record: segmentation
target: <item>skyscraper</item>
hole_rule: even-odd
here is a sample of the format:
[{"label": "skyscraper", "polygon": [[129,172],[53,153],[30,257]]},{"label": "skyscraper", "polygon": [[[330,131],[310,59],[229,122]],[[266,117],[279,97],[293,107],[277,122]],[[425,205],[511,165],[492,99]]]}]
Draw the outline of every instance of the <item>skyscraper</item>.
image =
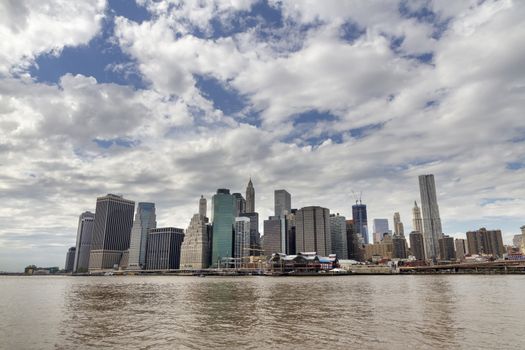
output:
[{"label": "skyscraper", "polygon": [[131,232],[128,266],[129,269],[137,269],[144,268],[146,261],[146,254],[148,234],[148,229],[152,228],[156,228],[156,222],[155,203],[139,202],[137,208]]},{"label": "skyscraper", "polygon": [[348,255],[346,221],[346,217],[342,216],[337,213],[337,215],[333,214],[330,215],[330,221],[331,243],[331,253],[336,254],[338,259],[347,259]]},{"label": "skyscraper", "polygon": [[246,209],[246,201],[242,195],[241,193],[233,193],[235,209],[234,215],[237,217],[244,213]]},{"label": "skyscraper", "polygon": [[246,260],[243,259],[250,255],[250,218],[246,217],[235,217],[235,226],[234,253],[234,257],[238,259],[241,264]]},{"label": "skyscraper", "polygon": [[250,219],[250,255],[259,255],[260,245],[259,222],[259,217],[258,213],[246,213],[246,212],[239,215],[242,217],[246,217]]},{"label": "skyscraper", "polygon": [[250,177],[250,179],[246,189],[246,208],[245,212],[251,213],[255,212],[255,191]]},{"label": "skyscraper", "polygon": [[213,225],[212,248],[212,259],[211,264],[216,267],[222,258],[232,258],[234,253],[233,240],[235,203],[233,197],[228,189],[218,189],[216,194],[212,198]]},{"label": "skyscraper", "polygon": [[76,247],[70,247],[68,250],[66,257],[65,266],[64,268],[65,272],[73,272],[74,266],[75,255],[76,251]]},{"label": "skyscraper", "polygon": [[201,197],[199,201],[199,215],[202,217],[207,217],[207,202],[206,197],[205,199],[203,195],[201,195]]},{"label": "skyscraper", "polygon": [[440,258],[443,260],[454,260],[456,259],[456,255],[454,245],[454,241],[453,237],[450,237],[445,235],[439,239],[439,244]]},{"label": "skyscraper", "polygon": [[280,190],[275,190],[274,193],[274,204],[275,216],[282,216],[291,212],[291,195],[286,190],[282,189]]},{"label": "skyscraper", "polygon": [[263,224],[264,230],[264,240],[263,247],[264,255],[269,256],[275,253],[286,253],[286,230],[285,220],[286,220],[284,216],[271,216],[268,220],[264,220]]},{"label": "skyscraper", "polygon": [[423,222],[422,220],[421,211],[417,204],[416,200],[414,203],[414,207],[412,211],[413,215],[413,231],[419,232],[423,234]]},{"label": "skyscraper", "polygon": [[439,255],[439,245],[438,240],[443,237],[442,229],[437,200],[435,183],[434,179],[434,175],[419,175],[419,182],[423,219],[423,232],[425,243],[425,251],[427,259],[436,259]]},{"label": "skyscraper", "polygon": [[352,217],[354,225],[355,232],[363,237],[365,245],[369,243],[368,231],[367,212],[366,205],[359,203],[352,206]]},{"label": "skyscraper", "polygon": [[330,214],[329,209],[316,206],[311,206],[298,209],[295,216],[296,232],[296,252],[317,252],[317,254],[327,256],[331,253],[331,243],[330,220],[329,221]]},{"label": "skyscraper", "polygon": [[146,261],[146,270],[180,269],[180,262],[181,246],[184,239],[184,230],[180,228],[170,227],[163,228],[152,228],[148,230]]},{"label": "skyscraper", "polygon": [[388,219],[373,219],[373,242],[376,243],[380,243],[383,238],[384,234],[386,234],[390,233],[388,221]]},{"label": "skyscraper", "polygon": [[358,261],[364,261],[364,253],[363,248],[361,242],[361,237],[355,232],[354,227],[353,220],[346,220],[347,245],[348,255],[348,259],[352,259]]},{"label": "skyscraper", "polygon": [[89,267],[89,260],[93,229],[94,224],[94,220],[95,214],[87,211],[80,215],[78,224],[76,245],[73,272],[87,272]]},{"label": "skyscraper", "polygon": [[400,236],[404,236],[404,226],[402,222],[401,221],[399,212],[395,212],[394,215],[393,219],[394,227],[394,234]]},{"label": "skyscraper", "polygon": [[394,235],[392,238],[392,243],[393,247],[392,254],[392,258],[405,259],[408,257],[407,250],[407,246],[405,237],[401,235]]},{"label": "skyscraper", "polygon": [[410,244],[410,250],[412,255],[418,260],[424,261],[425,259],[424,242],[423,234],[422,233],[417,231],[412,231],[409,236]]},{"label": "skyscraper", "polygon": [[495,257],[501,257],[505,252],[505,248],[503,244],[501,230],[488,230],[485,228],[481,228],[476,231],[470,231],[466,233],[468,245],[469,254],[489,254]]},{"label": "skyscraper", "polygon": [[461,261],[464,260],[466,253],[467,253],[466,248],[465,239],[455,239],[456,256],[457,260]]},{"label": "skyscraper", "polygon": [[124,251],[129,249],[135,202],[113,194],[109,194],[105,196],[97,198],[95,218],[89,263],[89,271],[93,270],[110,269],[119,264]]},{"label": "skyscraper", "polygon": [[185,234],[184,240],[181,246],[181,258],[180,265],[181,269],[201,269],[208,268],[211,262],[211,238],[212,230],[211,226],[208,222],[208,218],[199,214],[194,214],[190,222]]}]

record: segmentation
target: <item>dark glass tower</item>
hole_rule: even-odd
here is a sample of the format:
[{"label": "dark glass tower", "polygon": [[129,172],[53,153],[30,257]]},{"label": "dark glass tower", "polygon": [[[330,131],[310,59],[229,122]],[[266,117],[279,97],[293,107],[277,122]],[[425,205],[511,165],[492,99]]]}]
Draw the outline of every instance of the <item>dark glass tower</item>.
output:
[{"label": "dark glass tower", "polygon": [[230,194],[229,189],[218,189],[216,194],[212,198],[213,227],[212,246],[212,265],[216,266],[221,259],[233,257],[233,233],[235,206],[234,196]]},{"label": "dark glass tower", "polygon": [[354,225],[354,229],[357,234],[361,234],[363,238],[365,244],[369,244],[368,229],[367,216],[367,212],[366,205],[359,203],[352,206],[352,217]]}]

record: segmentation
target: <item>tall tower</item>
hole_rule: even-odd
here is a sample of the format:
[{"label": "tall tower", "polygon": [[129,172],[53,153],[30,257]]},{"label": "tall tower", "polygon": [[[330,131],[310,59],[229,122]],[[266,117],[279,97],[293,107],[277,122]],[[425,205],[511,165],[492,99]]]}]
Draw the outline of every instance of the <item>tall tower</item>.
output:
[{"label": "tall tower", "polygon": [[128,268],[133,269],[137,269],[144,268],[146,263],[146,253],[148,234],[148,229],[156,228],[156,222],[155,203],[139,202],[137,208],[135,218],[131,232],[131,236],[128,263]]},{"label": "tall tower", "polygon": [[274,215],[279,217],[290,213],[291,211],[291,195],[286,190],[282,189],[280,190],[275,190],[274,193],[274,207],[275,213]]},{"label": "tall tower", "polygon": [[400,219],[400,215],[399,212],[395,212],[393,218],[394,228],[394,232],[396,236],[403,236],[404,238],[404,228],[403,224]]},{"label": "tall tower", "polygon": [[252,182],[250,177],[250,179],[246,189],[246,208],[245,212],[250,213],[256,212],[255,211],[255,191]]},{"label": "tall tower", "polygon": [[355,232],[363,237],[365,245],[369,243],[368,231],[367,214],[367,210],[366,206],[359,201],[359,205],[356,201],[356,204],[352,206],[352,217],[354,225]]},{"label": "tall tower", "polygon": [[226,258],[232,258],[234,253],[233,239],[234,229],[234,218],[235,204],[233,195],[230,193],[229,189],[218,189],[216,194],[212,198],[213,225],[212,246],[212,259],[211,264],[217,267],[221,259]]},{"label": "tall tower", "polygon": [[95,215],[88,210],[80,215],[79,220],[77,232],[77,237],[75,255],[74,261],[73,272],[87,272],[89,265],[89,260],[93,229],[94,219]]},{"label": "tall tower", "polygon": [[135,202],[113,194],[109,194],[105,196],[97,198],[95,218],[89,263],[89,271],[95,270],[110,269],[119,264],[124,252],[129,249]]},{"label": "tall tower", "polygon": [[413,215],[413,231],[421,233],[423,233],[423,224],[421,215],[421,211],[417,204],[416,200],[414,203],[414,207],[412,211]]},{"label": "tall tower", "polygon": [[201,197],[199,201],[199,215],[202,217],[207,217],[207,202],[206,198],[202,197],[204,196],[202,194]]},{"label": "tall tower", "polygon": [[317,252],[318,255],[327,256],[332,253],[331,248],[330,214],[329,209],[316,206],[312,206],[308,207],[304,207],[297,211],[295,216],[296,232],[296,252]]},{"label": "tall tower", "polygon": [[419,175],[419,182],[423,219],[423,232],[425,243],[425,250],[427,259],[439,258],[439,239],[443,237],[443,235],[437,200],[434,175]]}]

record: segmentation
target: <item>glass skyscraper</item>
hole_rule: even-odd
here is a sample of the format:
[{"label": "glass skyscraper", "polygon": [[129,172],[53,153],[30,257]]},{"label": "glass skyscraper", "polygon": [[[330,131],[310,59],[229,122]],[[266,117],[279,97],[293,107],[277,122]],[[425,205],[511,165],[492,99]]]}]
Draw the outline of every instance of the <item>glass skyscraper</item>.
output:
[{"label": "glass skyscraper", "polygon": [[226,258],[232,258],[234,253],[233,241],[234,223],[235,201],[233,196],[228,189],[218,189],[216,194],[212,198],[213,229],[212,242],[212,266],[217,266],[221,259]]},{"label": "glass skyscraper", "polygon": [[144,268],[146,261],[146,252],[148,233],[148,229],[152,228],[156,228],[156,222],[155,203],[139,202],[137,208],[135,218],[132,229],[129,252],[129,257],[128,268],[133,269]]},{"label": "glass skyscraper", "polygon": [[94,221],[95,214],[87,211],[80,215],[78,224],[76,246],[74,263],[73,270],[75,272],[87,272],[89,267],[89,261]]},{"label": "glass skyscraper", "polygon": [[439,245],[438,240],[443,237],[443,235],[437,199],[434,175],[419,175],[419,183],[423,220],[423,231],[426,259],[437,259],[439,256]]},{"label": "glass skyscraper", "polygon": [[369,243],[368,230],[367,216],[367,212],[366,205],[361,203],[357,204],[352,206],[352,217],[354,225],[355,232],[363,237],[364,243],[367,244]]}]

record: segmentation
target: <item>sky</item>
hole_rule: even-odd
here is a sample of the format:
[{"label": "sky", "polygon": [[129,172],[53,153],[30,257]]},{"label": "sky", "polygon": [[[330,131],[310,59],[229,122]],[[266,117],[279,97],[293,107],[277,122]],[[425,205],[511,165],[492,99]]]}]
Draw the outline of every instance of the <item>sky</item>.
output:
[{"label": "sky", "polygon": [[21,271],[26,265],[63,266],[68,247],[75,245],[78,216],[85,210],[95,211],[96,197],[111,193],[121,194],[127,199],[156,202],[158,226],[187,227],[202,194],[210,200],[217,187],[243,193],[251,176],[256,192],[256,208],[262,220],[273,213],[273,190],[283,188],[292,194],[292,207],[319,205],[348,217],[357,196],[368,206],[369,227],[373,218],[388,218],[392,227],[393,212],[399,212],[407,232],[411,231],[413,202],[419,201],[418,174],[434,174],[444,233],[465,239],[465,232],[483,227],[502,230],[505,244],[525,225],[525,1],[393,1],[280,1],[272,0],[156,1],[150,0],[0,1],[0,209],[0,271]]}]

